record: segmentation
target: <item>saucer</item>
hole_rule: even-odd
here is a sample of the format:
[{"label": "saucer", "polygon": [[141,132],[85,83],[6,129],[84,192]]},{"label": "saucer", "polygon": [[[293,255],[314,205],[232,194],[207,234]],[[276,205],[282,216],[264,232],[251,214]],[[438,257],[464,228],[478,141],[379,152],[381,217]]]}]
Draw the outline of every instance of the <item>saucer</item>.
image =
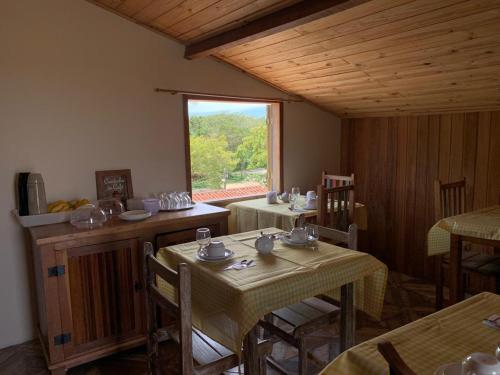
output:
[{"label": "saucer", "polygon": [[128,221],[136,221],[143,220],[152,216],[151,212],[144,210],[133,210],[131,211],[127,211],[120,214],[119,217],[120,219]]},{"label": "saucer", "polygon": [[434,375],[461,375],[462,373],[462,367],[461,363],[455,362],[457,363],[451,363],[445,364],[441,366],[435,371]]},{"label": "saucer", "polygon": [[303,241],[295,241],[291,239],[290,235],[285,235],[280,239],[286,244],[292,246],[304,246],[309,244],[309,240],[307,239]]},{"label": "saucer", "polygon": [[225,251],[225,255],[223,256],[215,257],[211,257],[204,253],[205,252],[200,252],[196,254],[196,258],[201,261],[212,262],[217,262],[224,261],[233,257],[235,253],[231,250],[226,248]]}]

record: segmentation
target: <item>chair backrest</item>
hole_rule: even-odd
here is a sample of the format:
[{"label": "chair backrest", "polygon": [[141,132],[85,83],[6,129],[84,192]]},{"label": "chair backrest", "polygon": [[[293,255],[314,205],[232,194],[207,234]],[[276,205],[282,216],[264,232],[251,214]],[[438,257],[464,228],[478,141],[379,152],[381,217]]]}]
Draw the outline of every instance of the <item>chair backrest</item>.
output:
[{"label": "chair backrest", "polygon": [[348,229],[347,232],[321,226],[318,226],[319,232],[320,237],[326,238],[331,240],[345,244],[348,248],[353,250],[357,250],[357,244],[358,238],[357,236],[358,228],[356,224],[351,224]]},{"label": "chair backrest", "polygon": [[355,205],[354,194],[354,185],[348,185],[340,187],[330,188],[326,188],[322,185],[318,185],[317,190],[318,201],[317,202],[318,212],[317,217],[317,221],[319,225],[336,229],[347,231],[349,226],[354,222],[354,209]]},{"label": "chair backrest", "polygon": [[434,184],[435,206],[435,220],[437,221],[443,218],[458,215],[466,212],[466,181],[465,178],[462,180],[444,184],[437,179]]},{"label": "chair backrest", "polygon": [[[176,271],[171,269],[158,261],[154,254],[153,244],[147,241],[144,245],[144,275],[146,290],[146,306],[148,341],[148,352],[150,373],[156,374],[158,371],[157,361],[158,351],[158,330],[156,309],[158,305],[169,315],[175,318],[179,327],[179,337],[181,353],[181,374],[186,375],[193,374],[192,332],[191,287],[191,276],[187,264],[183,263],[179,264]],[[177,304],[170,300],[157,286],[157,278],[161,279],[176,289]]]},{"label": "chair backrest", "polygon": [[322,185],[326,188],[330,188],[350,185],[354,185],[354,173],[349,176],[334,175],[328,174],[328,172],[323,170],[322,175]]},{"label": "chair backrest", "polygon": [[386,361],[388,362],[390,370],[390,375],[417,375],[414,371],[410,369],[401,357],[392,344],[388,341],[380,341],[377,346],[379,351]]}]

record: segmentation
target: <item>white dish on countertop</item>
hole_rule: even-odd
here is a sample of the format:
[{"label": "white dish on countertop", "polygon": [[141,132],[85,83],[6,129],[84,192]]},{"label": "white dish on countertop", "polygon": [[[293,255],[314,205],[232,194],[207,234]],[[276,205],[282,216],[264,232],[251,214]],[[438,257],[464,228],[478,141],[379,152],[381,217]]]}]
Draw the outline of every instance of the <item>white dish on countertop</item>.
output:
[{"label": "white dish on countertop", "polygon": [[133,210],[131,211],[127,211],[120,214],[119,217],[120,219],[128,221],[138,221],[143,220],[152,216],[151,212],[144,210]]}]

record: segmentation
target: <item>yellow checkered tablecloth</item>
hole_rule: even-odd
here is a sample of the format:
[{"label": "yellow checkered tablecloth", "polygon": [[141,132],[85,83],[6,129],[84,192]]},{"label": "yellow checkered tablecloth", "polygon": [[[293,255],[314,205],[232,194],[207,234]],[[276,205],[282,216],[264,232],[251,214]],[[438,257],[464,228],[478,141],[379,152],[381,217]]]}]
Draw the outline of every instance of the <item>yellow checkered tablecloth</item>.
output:
[{"label": "yellow checkered tablecloth", "polygon": [[436,255],[445,254],[450,251],[450,233],[460,235],[492,240],[500,240],[500,205],[494,206],[443,219],[438,222],[429,230],[427,240],[428,247],[427,251],[429,256]]},{"label": "yellow checkered tablecloth", "polygon": [[[318,251],[307,248],[290,248],[276,240],[273,255],[263,256],[258,254],[254,247],[255,239],[260,232],[254,231],[219,238],[235,255],[231,260],[219,263],[202,262],[196,259],[198,245],[194,242],[160,249],[157,255],[158,259],[172,268],[182,262],[189,264],[192,277],[192,296],[193,324],[212,338],[237,353],[240,351],[244,336],[255,326],[259,319],[274,310],[319,294],[329,294],[339,299],[340,286],[353,282],[355,286],[355,306],[378,320],[381,316],[387,277],[387,267],[369,254],[351,250],[320,242]],[[242,270],[222,270],[229,264],[244,259],[256,261],[256,266]],[[158,286],[172,299],[173,293],[172,287],[161,281]],[[274,233],[281,232],[278,228],[266,228],[264,233]]]},{"label": "yellow checkered tablecloth", "polygon": [[484,352],[493,354],[500,340],[500,331],[485,326],[481,321],[494,314],[500,313],[500,296],[486,292],[459,303],[356,346],[343,353],[333,361],[322,371],[321,375],[389,375],[388,365],[377,350],[377,343],[384,339],[390,341],[410,368],[418,375],[433,375],[436,369],[443,364],[460,361],[472,352]]},{"label": "yellow checkered tablecloth", "polygon": [[[237,233],[271,227],[276,227],[288,232],[295,227],[295,223],[299,215],[303,214],[307,217],[313,217],[317,215],[317,210],[301,210],[292,212],[289,208],[290,203],[284,203],[268,204],[266,198],[251,199],[230,204],[227,207],[231,212],[229,219],[229,233]],[[363,230],[367,230],[367,207],[360,203],[355,203],[355,221],[359,229]],[[301,198],[305,203],[305,196]]]}]

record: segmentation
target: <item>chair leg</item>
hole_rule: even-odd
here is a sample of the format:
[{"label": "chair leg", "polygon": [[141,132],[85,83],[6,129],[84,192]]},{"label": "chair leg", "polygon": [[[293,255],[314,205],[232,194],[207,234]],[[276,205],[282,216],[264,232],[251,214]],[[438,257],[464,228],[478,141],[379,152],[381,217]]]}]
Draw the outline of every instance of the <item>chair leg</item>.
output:
[{"label": "chair leg", "polygon": [[443,256],[436,256],[435,264],[436,294],[435,307],[437,311],[442,309],[443,307],[443,286],[444,282],[443,278],[442,257]]},{"label": "chair leg", "polygon": [[306,375],[307,373],[307,359],[308,355],[307,350],[305,343],[305,341],[303,338],[299,340],[298,350],[298,354],[299,364],[298,362],[299,368],[299,375]]}]

